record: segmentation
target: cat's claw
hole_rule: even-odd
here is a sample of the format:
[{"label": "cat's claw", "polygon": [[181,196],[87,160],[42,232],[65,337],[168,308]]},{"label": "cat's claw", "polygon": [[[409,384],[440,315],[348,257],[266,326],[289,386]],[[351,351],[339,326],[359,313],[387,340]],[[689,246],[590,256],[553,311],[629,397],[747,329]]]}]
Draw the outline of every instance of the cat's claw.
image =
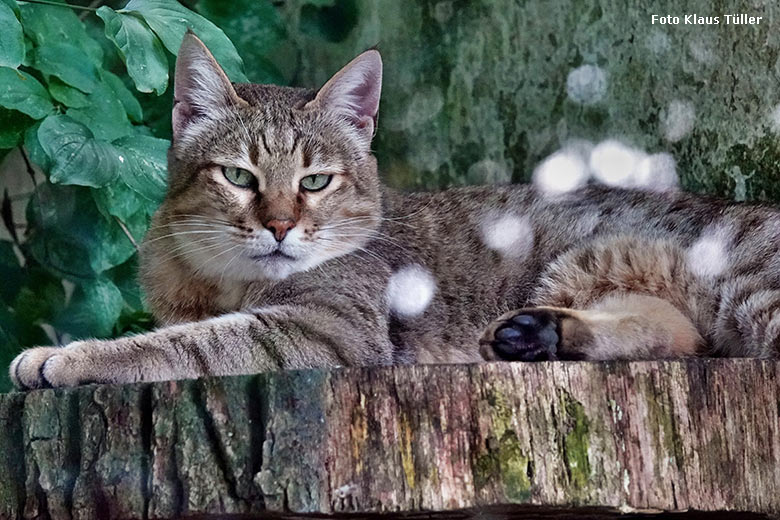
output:
[{"label": "cat's claw", "polygon": [[71,356],[67,349],[62,347],[37,347],[25,350],[14,359],[9,368],[10,377],[14,385],[21,390],[28,390],[44,388],[75,386],[82,383],[76,375],[76,371],[72,369]]},{"label": "cat's claw", "polygon": [[480,350],[483,357],[487,360],[520,361],[533,361],[554,360],[558,359],[558,347],[560,338],[558,318],[555,313],[546,309],[531,309],[518,310],[504,315],[489,326],[480,341]]}]

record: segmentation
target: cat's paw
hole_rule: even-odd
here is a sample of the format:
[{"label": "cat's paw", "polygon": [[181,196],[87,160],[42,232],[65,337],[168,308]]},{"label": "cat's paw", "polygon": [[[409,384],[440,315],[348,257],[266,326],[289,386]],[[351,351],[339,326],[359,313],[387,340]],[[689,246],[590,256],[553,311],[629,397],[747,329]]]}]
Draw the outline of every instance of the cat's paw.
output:
[{"label": "cat's paw", "polygon": [[514,311],[506,314],[489,325],[480,341],[480,351],[484,359],[489,360],[518,361],[538,361],[559,359],[560,331],[560,316],[554,311],[541,308],[531,308]]},{"label": "cat's paw", "polygon": [[21,390],[27,390],[44,388],[77,386],[86,382],[79,374],[84,371],[79,369],[79,364],[76,353],[70,347],[36,347],[25,350],[14,359],[9,368],[10,377],[14,385]]}]

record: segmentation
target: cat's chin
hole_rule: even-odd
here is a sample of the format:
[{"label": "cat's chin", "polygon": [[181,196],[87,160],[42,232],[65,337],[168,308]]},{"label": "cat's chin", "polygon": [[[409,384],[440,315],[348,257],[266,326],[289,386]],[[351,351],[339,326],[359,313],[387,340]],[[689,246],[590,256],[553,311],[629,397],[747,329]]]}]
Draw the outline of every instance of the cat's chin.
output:
[{"label": "cat's chin", "polygon": [[278,250],[270,253],[248,252],[229,260],[226,264],[209,262],[205,264],[193,262],[191,263],[198,266],[197,272],[208,278],[217,280],[221,283],[225,281],[244,282],[281,281],[297,273],[307,271],[314,268],[343,253],[328,253],[316,252],[295,256]]}]

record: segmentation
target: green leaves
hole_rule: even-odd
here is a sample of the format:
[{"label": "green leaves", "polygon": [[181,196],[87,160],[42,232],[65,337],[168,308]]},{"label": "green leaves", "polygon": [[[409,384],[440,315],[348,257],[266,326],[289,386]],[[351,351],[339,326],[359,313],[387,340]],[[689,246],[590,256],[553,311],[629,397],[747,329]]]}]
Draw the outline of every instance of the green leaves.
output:
[{"label": "green leaves", "polygon": [[94,63],[84,59],[83,51],[76,46],[68,43],[54,43],[34,49],[32,58],[34,66],[43,73],[50,76],[54,76],[86,93],[93,92],[99,82],[98,70]]},{"label": "green leaves", "polygon": [[90,105],[90,101],[86,94],[77,89],[70,86],[54,78],[51,78],[48,84],[50,95],[57,101],[68,107],[83,108]]},{"label": "green leaves", "polygon": [[121,163],[119,152],[109,143],[95,139],[88,128],[66,116],[49,116],[38,129],[38,139],[44,151],[54,163],[49,174],[50,180],[55,183],[97,187],[105,186],[117,176]]},{"label": "green leaves", "polygon": [[38,49],[50,46],[63,45],[74,47],[80,51],[77,63],[90,63],[96,66],[101,66],[103,58],[103,52],[100,44],[89,36],[83,23],[71,9],[65,6],[62,7],[29,3],[23,3],[19,6],[24,33]]},{"label": "green leaves", "polygon": [[105,82],[101,82],[94,91],[86,96],[88,104],[86,107],[70,108],[65,114],[88,127],[96,138],[111,142],[116,139],[133,133],[133,127],[128,119],[126,110],[121,99],[117,97],[110,85]]},{"label": "green leaves", "polygon": [[168,86],[168,65],[163,46],[160,41],[144,22],[144,21],[135,15],[131,14],[118,13],[107,6],[103,6],[98,9],[97,15],[105,22],[105,34],[117,47],[130,75],[139,91],[144,92],[154,92],[158,95],[162,94]]},{"label": "green leaves", "polygon": [[225,35],[223,31],[205,18],[189,10],[174,0],[131,0],[120,12],[134,13],[141,16],[162,42],[166,49],[173,54],[177,54],[186,30],[191,29],[204,43],[210,50],[232,81],[240,82],[246,80],[243,70],[243,63],[231,41]]},{"label": "green leaves", "polygon": [[0,67],[0,106],[22,112],[35,119],[41,119],[54,110],[49,95],[45,88],[32,76],[24,72],[5,67]]},{"label": "green leaves", "polygon": [[15,68],[19,66],[25,59],[25,47],[22,27],[12,7],[6,3],[0,1],[0,27],[2,27],[2,31],[0,31],[0,66]]},{"label": "green leaves", "polygon": [[0,150],[13,148],[19,144],[25,130],[32,124],[33,120],[20,112],[0,108]]},{"label": "green leaves", "polygon": [[247,81],[243,71],[243,63],[234,46],[221,30],[208,20],[186,8],[174,0],[131,0],[123,9],[116,11],[107,6],[99,7],[97,14],[105,22],[105,36],[114,43],[138,91],[146,93],[153,92],[159,96],[166,90],[169,80],[167,59],[164,48],[176,56],[184,34],[189,29],[193,30],[205,43],[233,81]]},{"label": "green leaves", "polygon": [[70,303],[57,321],[60,328],[77,337],[87,337],[91,336],[104,337],[111,335],[115,323],[118,319],[124,305],[124,300],[119,289],[112,281],[102,277],[97,279],[86,281],[79,285],[74,292]]},{"label": "green leaves", "polygon": [[98,210],[92,196],[92,190],[84,187],[43,184],[38,187],[27,208],[27,217],[31,231],[26,243],[34,259],[64,277],[73,280],[92,279],[105,271],[121,264],[130,258],[136,252],[134,242],[140,241],[149,222],[145,212],[137,213],[119,223],[115,217],[107,217]]},{"label": "green leaves", "polygon": [[167,151],[170,145],[169,141],[148,136],[134,135],[116,141],[115,145],[123,151],[125,159],[122,172],[122,180],[137,193],[148,200],[157,204],[161,202],[166,190],[167,168]]},{"label": "green leaves", "polygon": [[[217,25],[173,0],[131,0],[123,9],[99,8],[97,16],[80,17],[65,0],[52,0],[56,5],[0,0],[0,160],[9,149],[20,146],[35,171],[44,173],[45,181],[37,174],[34,191],[26,202],[26,229],[14,241],[0,240],[0,368],[7,365],[21,347],[50,344],[64,332],[76,337],[103,337],[151,329],[153,321],[144,308],[137,280],[137,249],[166,190],[172,96],[169,87],[174,56],[188,27],[203,40],[233,81],[246,81],[241,60],[233,44]],[[240,0],[235,4],[199,0],[199,9],[225,26],[253,63],[253,80],[283,82],[282,75],[266,57],[288,38],[281,18],[269,0]],[[29,172],[24,165],[2,174],[20,177],[8,185],[30,185]],[[7,203],[24,204],[24,195],[12,194]],[[71,296],[66,299],[63,279],[75,285]],[[9,381],[0,371],[0,392],[8,389]],[[53,326],[56,338],[48,337],[41,325]]]},{"label": "green leaves", "polygon": [[[233,0],[229,2],[222,0],[199,0],[197,7],[201,14],[218,25],[233,42],[246,63],[251,63],[251,68],[246,69],[250,81],[260,83],[284,83],[283,74],[269,61],[268,56],[275,51],[288,35],[284,22],[277,10],[269,0]],[[236,16],[239,11],[242,16]]]},{"label": "green leaves", "polygon": [[[127,207],[115,210],[108,209],[106,213],[124,218],[143,208],[147,214],[146,208],[155,208],[160,203],[165,192],[167,172],[167,152],[169,141],[143,135],[130,135],[117,140],[112,143],[96,138],[86,126],[66,116],[49,116],[40,126],[37,132],[37,140],[42,150],[51,161],[49,176],[52,183],[109,189],[108,185],[113,182],[120,182],[126,186],[111,186],[109,192],[98,198],[106,208],[106,201],[116,199],[115,192],[133,199],[126,201],[120,200],[116,203]],[[136,194],[146,201],[134,202]]]},{"label": "green leaves", "polygon": [[119,77],[107,71],[103,71],[103,79],[112,90],[114,95],[120,102],[123,106],[129,118],[135,122],[142,122],[143,118],[143,111],[140,103],[128,89]]}]

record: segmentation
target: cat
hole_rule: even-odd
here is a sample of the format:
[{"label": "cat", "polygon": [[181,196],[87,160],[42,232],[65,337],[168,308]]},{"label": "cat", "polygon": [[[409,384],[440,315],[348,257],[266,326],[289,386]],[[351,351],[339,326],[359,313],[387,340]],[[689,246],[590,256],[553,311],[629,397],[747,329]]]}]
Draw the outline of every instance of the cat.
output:
[{"label": "cat", "polygon": [[63,348],[43,347],[24,350],[9,367],[12,380],[21,389],[188,378],[301,368],[428,363],[468,363],[486,361],[657,359],[707,355],[776,357],[780,343],[780,212],[767,206],[731,203],[677,192],[655,193],[591,185],[551,197],[531,185],[467,187],[432,193],[400,193],[381,186],[370,146],[376,129],[382,78],[381,56],[375,49],[360,54],[318,90],[231,83],[203,43],[188,32],[176,60],[168,191],[141,250],[141,280],[149,306],[161,326],[154,332],[115,339],[75,341]]}]

